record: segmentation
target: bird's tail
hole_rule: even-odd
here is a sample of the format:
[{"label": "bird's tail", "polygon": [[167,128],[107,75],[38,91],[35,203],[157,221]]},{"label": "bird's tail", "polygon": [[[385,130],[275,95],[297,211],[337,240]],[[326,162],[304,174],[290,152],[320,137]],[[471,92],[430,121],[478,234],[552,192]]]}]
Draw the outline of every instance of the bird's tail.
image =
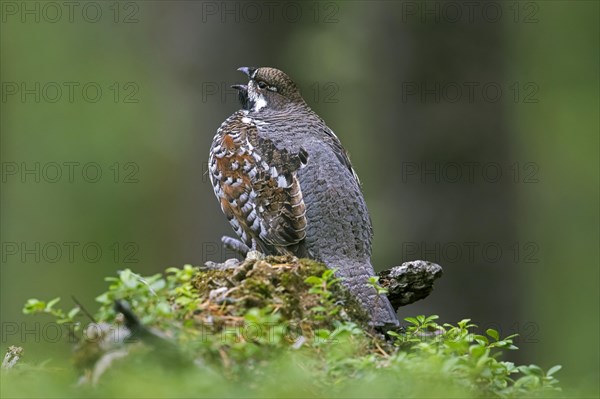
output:
[{"label": "bird's tail", "polygon": [[340,262],[339,266],[329,265],[337,268],[337,276],[343,278],[343,283],[358,300],[369,313],[371,317],[371,325],[378,327],[391,327],[398,326],[399,322],[396,313],[387,297],[383,294],[378,294],[376,288],[368,282],[369,277],[374,275],[374,270],[369,261],[359,263],[355,262],[350,263],[346,262]]}]

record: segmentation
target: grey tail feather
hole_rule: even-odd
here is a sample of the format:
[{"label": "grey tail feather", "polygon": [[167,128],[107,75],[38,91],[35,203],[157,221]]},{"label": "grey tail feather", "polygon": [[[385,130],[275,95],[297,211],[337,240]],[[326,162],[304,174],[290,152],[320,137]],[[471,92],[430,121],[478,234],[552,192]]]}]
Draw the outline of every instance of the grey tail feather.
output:
[{"label": "grey tail feather", "polygon": [[371,325],[378,327],[394,327],[399,325],[399,321],[395,311],[387,297],[383,294],[378,294],[374,287],[368,285],[368,278],[374,274],[371,264],[368,262],[360,263],[343,261],[331,264],[334,268],[336,263],[339,265],[337,275],[343,278],[343,283],[349,290],[360,302],[369,313],[371,317]]}]

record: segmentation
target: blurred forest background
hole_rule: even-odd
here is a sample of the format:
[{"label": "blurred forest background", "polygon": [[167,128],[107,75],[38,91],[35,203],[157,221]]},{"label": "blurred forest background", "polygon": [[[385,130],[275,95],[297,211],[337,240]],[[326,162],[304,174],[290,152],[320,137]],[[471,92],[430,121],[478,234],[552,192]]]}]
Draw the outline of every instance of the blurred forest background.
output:
[{"label": "blurred forest background", "polygon": [[520,333],[518,362],[565,366],[557,378],[572,386],[598,393],[599,353],[599,3],[592,1],[474,2],[195,2],[189,1],[79,2],[71,8],[59,3],[3,1],[1,36],[1,99],[2,215],[1,316],[3,349],[12,344],[24,346],[28,360],[41,360],[69,350],[68,344],[54,340],[39,322],[21,315],[22,304],[29,298],[49,299],[61,295],[63,306],[72,307],[71,294],[93,312],[94,298],[106,288],[103,278],[127,267],[145,276],[166,268],[232,257],[220,249],[220,236],[233,233],[221,212],[205,174],[209,146],[219,124],[239,107],[231,84],[244,82],[239,66],[276,66],[295,79],[309,105],[323,117],[344,143],[359,174],[375,228],[373,264],[380,270],[415,258],[439,262],[446,272],[429,298],[401,310],[400,317],[438,313],[442,322],[471,318],[482,327],[495,327],[504,335]]}]

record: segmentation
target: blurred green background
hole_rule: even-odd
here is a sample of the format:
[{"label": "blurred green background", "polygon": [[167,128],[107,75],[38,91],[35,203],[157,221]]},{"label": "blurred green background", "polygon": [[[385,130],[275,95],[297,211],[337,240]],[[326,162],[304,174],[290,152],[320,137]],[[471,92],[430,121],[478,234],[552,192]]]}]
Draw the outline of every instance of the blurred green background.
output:
[{"label": "blurred green background", "polygon": [[400,316],[438,313],[442,322],[471,318],[482,327],[496,327],[504,335],[520,333],[518,362],[565,366],[558,376],[570,394],[597,394],[599,366],[599,4],[593,1],[505,2],[483,3],[463,2],[193,2],[189,1],[77,2],[71,8],[59,2],[1,2],[1,134],[2,179],[1,204],[1,300],[2,350],[11,344],[25,347],[27,360],[34,361],[68,352],[68,344],[56,341],[44,324],[21,315],[22,304],[30,297],[47,299],[59,296],[70,309],[73,295],[93,312],[95,296],[105,289],[103,278],[126,266],[146,275],[186,263],[196,264],[233,256],[220,249],[220,236],[232,233],[219,208],[205,173],[209,146],[219,124],[239,107],[230,84],[243,82],[238,66],[276,66],[296,80],[310,106],[327,121],[348,149],[363,186],[375,228],[374,263],[379,270],[417,258],[440,262],[446,273],[429,299],[402,309]]}]

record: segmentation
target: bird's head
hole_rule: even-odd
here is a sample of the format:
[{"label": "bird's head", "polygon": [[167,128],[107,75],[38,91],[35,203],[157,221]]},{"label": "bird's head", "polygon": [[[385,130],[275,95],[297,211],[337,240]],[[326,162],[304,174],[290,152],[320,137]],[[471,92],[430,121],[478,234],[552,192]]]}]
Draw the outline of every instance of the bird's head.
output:
[{"label": "bird's head", "polygon": [[263,110],[274,110],[281,109],[290,104],[303,104],[304,102],[300,93],[294,82],[283,72],[277,69],[269,67],[262,67],[258,68],[248,67],[242,67],[237,69],[249,77],[249,81],[247,85],[234,85],[233,88],[239,90],[239,98],[243,108],[257,112]]}]

